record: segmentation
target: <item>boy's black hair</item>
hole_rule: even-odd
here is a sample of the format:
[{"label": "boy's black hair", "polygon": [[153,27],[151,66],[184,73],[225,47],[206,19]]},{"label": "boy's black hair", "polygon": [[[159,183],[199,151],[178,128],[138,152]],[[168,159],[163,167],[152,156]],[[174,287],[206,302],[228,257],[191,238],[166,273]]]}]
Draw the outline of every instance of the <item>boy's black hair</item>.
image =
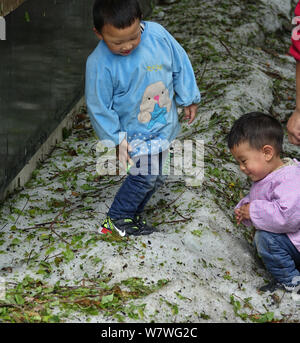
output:
[{"label": "boy's black hair", "polygon": [[243,115],[238,119],[234,123],[232,127],[228,136],[228,145],[229,149],[231,149],[243,142],[248,142],[251,147],[255,149],[259,150],[265,145],[271,145],[275,149],[277,156],[282,152],[283,136],[283,130],[281,125],[278,120],[271,116],[263,113],[257,112],[252,112]]},{"label": "boy's black hair", "polygon": [[123,29],[133,24],[135,20],[142,20],[142,13],[139,4],[138,0],[95,0],[93,8],[93,14],[94,26],[99,33],[101,33],[102,29],[105,24],[109,24],[119,29]]}]

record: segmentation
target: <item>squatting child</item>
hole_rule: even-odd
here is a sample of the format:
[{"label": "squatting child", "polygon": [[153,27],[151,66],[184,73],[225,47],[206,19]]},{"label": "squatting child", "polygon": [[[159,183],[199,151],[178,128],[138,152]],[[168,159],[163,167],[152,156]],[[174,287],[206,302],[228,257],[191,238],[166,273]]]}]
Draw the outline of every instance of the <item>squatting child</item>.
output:
[{"label": "squatting child", "polygon": [[294,159],[279,157],[282,151],[283,135],[283,130],[279,122],[271,116],[258,112],[254,112],[243,115],[234,123],[228,136],[228,146],[233,156],[239,164],[241,171],[247,175],[253,182],[249,194],[238,203],[235,209],[235,214],[238,224],[253,225],[256,229],[254,237],[254,245],[266,268],[272,274],[273,280],[259,289],[263,291],[273,291],[279,288],[289,291],[295,290],[300,283],[300,273],[298,269],[300,265],[300,163]]},{"label": "squatting child", "polygon": [[91,122],[97,135],[106,147],[119,147],[119,158],[124,167],[129,163],[133,164],[127,176],[116,195],[104,221],[100,228],[100,232],[105,234],[114,230],[122,236],[150,234],[156,230],[142,219],[141,214],[146,204],[158,187],[163,184],[165,178],[162,172],[162,166],[168,154],[169,145],[176,137],[180,129],[176,105],[182,106],[189,124],[193,122],[197,111],[197,105],[200,101],[200,94],[191,64],[185,51],[173,37],[159,24],[148,21],[143,22],[138,0],[96,0],[93,7],[94,31],[100,41],[96,48],[88,58],[86,66],[86,103]]}]

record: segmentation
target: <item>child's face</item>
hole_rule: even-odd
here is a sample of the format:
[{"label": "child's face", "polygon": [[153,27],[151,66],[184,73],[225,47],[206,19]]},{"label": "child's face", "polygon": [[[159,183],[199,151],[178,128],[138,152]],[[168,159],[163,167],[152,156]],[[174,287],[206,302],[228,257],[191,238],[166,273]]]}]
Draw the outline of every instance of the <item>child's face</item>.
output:
[{"label": "child's face", "polygon": [[127,56],[132,53],[132,52],[139,44],[141,39],[141,35],[140,20],[137,19],[132,25],[123,29],[119,29],[109,24],[103,26],[101,34],[95,30],[97,36],[101,39],[103,39],[106,44],[111,52],[115,54],[123,56]]},{"label": "child's face", "polygon": [[253,181],[258,181],[262,179],[266,176],[273,171],[273,165],[271,165],[269,151],[264,150],[264,148],[258,150],[250,146],[248,142],[243,142],[236,146],[231,149],[231,153],[239,164],[241,171],[247,175]]}]

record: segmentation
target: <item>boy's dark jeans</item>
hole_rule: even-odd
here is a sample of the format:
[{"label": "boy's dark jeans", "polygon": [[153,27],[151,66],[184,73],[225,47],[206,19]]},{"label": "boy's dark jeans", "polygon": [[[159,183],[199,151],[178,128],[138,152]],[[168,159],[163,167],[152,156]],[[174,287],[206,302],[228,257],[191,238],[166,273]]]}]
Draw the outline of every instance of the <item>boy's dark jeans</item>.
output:
[{"label": "boy's dark jeans", "polygon": [[273,233],[261,230],[257,230],[254,239],[254,245],[266,268],[271,274],[276,281],[287,286],[293,286],[293,281],[297,281],[296,286],[299,282],[300,278],[300,273],[298,269],[300,265],[300,253],[292,243],[286,234]]},{"label": "boy's dark jeans", "polygon": [[140,215],[148,201],[157,189],[159,187],[163,184],[167,177],[168,176],[162,174],[163,165],[168,155],[168,150],[156,155],[144,155],[137,158],[133,158],[135,165],[130,169],[130,173],[126,178],[116,195],[107,215],[113,219],[122,219],[129,218],[133,219],[136,215]]}]

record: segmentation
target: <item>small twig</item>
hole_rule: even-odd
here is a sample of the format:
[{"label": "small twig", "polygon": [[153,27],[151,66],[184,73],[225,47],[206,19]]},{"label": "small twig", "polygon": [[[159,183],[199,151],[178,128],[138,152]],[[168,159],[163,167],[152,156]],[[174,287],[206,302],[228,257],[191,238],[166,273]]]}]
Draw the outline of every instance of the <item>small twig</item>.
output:
[{"label": "small twig", "polygon": [[[21,229],[23,231],[31,230],[33,229],[37,229],[44,226],[48,225],[52,223],[52,221],[50,221],[48,222],[35,224],[34,226]],[[65,221],[58,221],[55,223],[62,223]]]},{"label": "small twig", "polygon": [[87,167],[94,164],[94,162],[89,162],[91,163],[84,163],[84,164],[77,167],[70,168],[65,170],[58,170],[60,171],[48,178],[48,179],[52,181],[54,179],[62,174],[67,173],[72,173],[80,171],[81,169],[86,170]]},{"label": "small twig", "polygon": [[185,190],[181,193],[180,194],[176,199],[172,201],[164,207],[169,207],[179,199],[186,191],[186,189],[183,189]]},{"label": "small twig", "polygon": [[[160,210],[163,209],[168,208],[180,198],[186,190],[186,188],[177,198],[173,200],[169,203],[164,205],[165,206],[160,206]],[[154,207],[147,208],[146,212],[147,210],[147,212],[151,212],[157,209],[157,206],[152,206]]]},{"label": "small twig", "polygon": [[285,291],[279,301],[280,304],[282,300],[286,292],[287,291]]},{"label": "small twig", "polygon": [[[238,296],[234,293],[232,293],[232,295],[239,299],[246,305],[250,308],[252,313],[251,314],[252,316],[253,312],[254,312],[260,315],[262,315],[262,313],[255,309],[252,304],[250,304],[240,297]],[[266,309],[267,311],[269,310],[267,309]]]},{"label": "small twig", "polygon": [[182,215],[177,211],[177,207],[174,206],[174,209],[176,213],[177,214],[182,218],[186,220],[192,220],[192,218],[191,217],[187,218]]},{"label": "small twig", "polygon": [[16,225],[21,215],[21,212],[22,214],[24,210],[28,203],[29,199],[27,197],[27,200],[24,206],[23,205],[23,209],[22,209],[20,214],[18,216],[14,224],[15,225]]},{"label": "small twig", "polygon": [[52,256],[48,255],[44,258],[44,262],[45,261],[49,258],[54,258],[58,256],[64,254],[61,252]]},{"label": "small twig", "polygon": [[192,219],[190,218],[186,218],[188,219],[182,219],[170,221],[163,221],[159,223],[157,223],[157,225],[168,224],[178,223],[182,222],[186,222]]},{"label": "small twig", "polygon": [[68,245],[70,245],[70,243],[68,242],[59,234],[53,229],[54,224],[57,223],[57,218],[64,212],[65,208],[66,207],[64,207],[61,212],[58,213],[58,214],[53,221],[52,221],[50,226],[49,227],[50,230],[56,235],[65,243]]},{"label": "small twig", "polygon": [[32,249],[29,254],[26,265],[28,265],[29,261],[31,257],[31,255],[34,250],[35,249]]},{"label": "small twig", "polygon": [[218,39],[221,44],[226,50],[229,56],[234,59],[229,49],[221,39],[220,38]]},{"label": "small twig", "polygon": [[9,224],[8,223],[4,224],[5,225],[1,228],[0,232],[1,231]]},{"label": "small twig", "polygon": [[198,83],[201,84],[201,82],[206,71],[208,61],[207,63],[207,61],[206,59],[203,71],[201,75]]},{"label": "small twig", "polygon": [[20,306],[15,304],[9,303],[0,303],[0,308],[3,307],[14,307],[20,310],[21,311],[23,311],[23,308]]}]

